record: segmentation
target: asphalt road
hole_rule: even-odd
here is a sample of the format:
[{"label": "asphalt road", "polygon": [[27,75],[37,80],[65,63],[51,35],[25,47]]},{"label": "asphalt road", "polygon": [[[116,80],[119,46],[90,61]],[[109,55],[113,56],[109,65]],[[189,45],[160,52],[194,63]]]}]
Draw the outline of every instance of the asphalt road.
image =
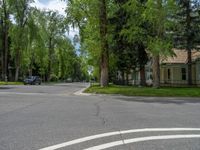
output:
[{"label": "asphalt road", "polygon": [[96,150],[100,149],[113,150],[200,150],[200,98],[193,99],[191,98],[162,98],[140,97],[109,96],[101,95],[74,95],[88,84],[81,83],[75,83],[71,84],[64,84],[33,86],[0,86],[0,150],[52,150],[56,149],[63,150]]}]

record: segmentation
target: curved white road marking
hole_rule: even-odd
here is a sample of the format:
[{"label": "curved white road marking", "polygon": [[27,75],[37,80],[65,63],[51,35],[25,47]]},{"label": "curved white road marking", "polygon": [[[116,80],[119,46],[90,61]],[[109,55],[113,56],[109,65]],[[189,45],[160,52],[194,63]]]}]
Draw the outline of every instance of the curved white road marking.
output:
[{"label": "curved white road marking", "polygon": [[113,142],[100,145],[92,147],[85,149],[83,150],[101,150],[109,148],[118,146],[126,144],[141,142],[147,141],[158,140],[163,140],[176,139],[180,139],[195,138],[200,138],[200,135],[194,134],[190,135],[173,135],[157,136],[141,137],[139,138],[127,139],[123,141],[117,141]]},{"label": "curved white road marking", "polygon": [[147,128],[143,129],[138,129],[126,130],[113,132],[109,132],[101,134],[94,135],[81,138],[70,141],[55,145],[40,149],[38,150],[54,150],[65,147],[76,144],[92,140],[106,137],[117,135],[132,133],[148,132],[171,131],[175,131],[173,132],[180,131],[200,131],[200,128]]}]

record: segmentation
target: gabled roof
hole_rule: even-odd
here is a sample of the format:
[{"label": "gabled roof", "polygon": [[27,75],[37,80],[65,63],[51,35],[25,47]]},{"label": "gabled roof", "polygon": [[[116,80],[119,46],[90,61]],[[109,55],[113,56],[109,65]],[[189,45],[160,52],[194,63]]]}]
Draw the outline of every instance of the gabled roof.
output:
[{"label": "gabled roof", "polygon": [[[176,64],[181,64],[179,63],[184,64],[186,64],[188,61],[187,56],[187,52],[186,50],[174,49],[173,50],[173,51],[175,55],[176,56],[171,56],[170,58],[170,56],[162,60],[161,63],[165,63]],[[200,58],[200,51],[194,50],[192,50],[192,60],[193,62],[199,58]]]}]

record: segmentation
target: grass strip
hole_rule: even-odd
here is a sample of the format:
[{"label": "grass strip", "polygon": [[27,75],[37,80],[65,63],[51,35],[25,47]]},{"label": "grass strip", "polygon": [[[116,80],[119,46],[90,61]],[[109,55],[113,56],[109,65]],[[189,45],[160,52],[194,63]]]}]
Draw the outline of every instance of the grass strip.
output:
[{"label": "grass strip", "polygon": [[126,86],[110,85],[107,87],[105,87],[103,88],[98,85],[93,85],[84,91],[87,93],[106,94],[118,94],[128,96],[146,96],[165,97],[200,97],[200,88],[196,87],[187,88],[183,87],[178,88],[172,87],[173,88],[168,87],[164,87],[157,89],[149,87],[142,87]]},{"label": "grass strip", "polygon": [[8,82],[0,81],[0,85],[22,85],[24,83],[20,82]]}]

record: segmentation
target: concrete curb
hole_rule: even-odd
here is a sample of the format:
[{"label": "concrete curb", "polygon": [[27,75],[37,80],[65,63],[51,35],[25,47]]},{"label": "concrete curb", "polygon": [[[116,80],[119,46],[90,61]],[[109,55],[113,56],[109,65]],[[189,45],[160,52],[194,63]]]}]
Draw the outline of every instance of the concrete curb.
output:
[{"label": "concrete curb", "polygon": [[86,87],[80,90],[75,92],[74,95],[88,96],[93,95],[89,93],[83,93],[83,91],[84,91],[91,86],[90,83],[86,86]]}]

